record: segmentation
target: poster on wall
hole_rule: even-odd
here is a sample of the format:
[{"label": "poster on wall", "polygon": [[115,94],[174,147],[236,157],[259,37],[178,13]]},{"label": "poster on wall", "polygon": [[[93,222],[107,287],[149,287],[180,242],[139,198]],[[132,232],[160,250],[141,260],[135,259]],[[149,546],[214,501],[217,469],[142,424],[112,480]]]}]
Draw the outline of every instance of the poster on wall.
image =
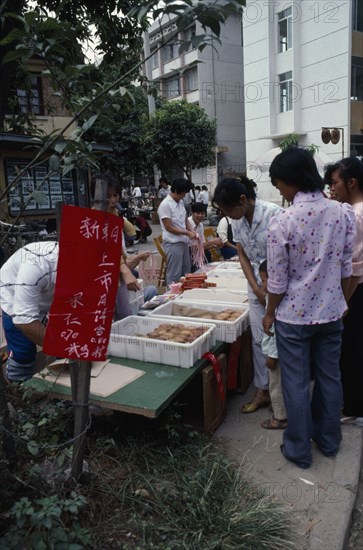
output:
[{"label": "poster on wall", "polygon": [[[70,173],[63,177],[60,173],[51,173],[46,163],[27,170],[20,176],[22,172],[28,164],[23,160],[6,159],[4,164],[7,185],[10,190],[8,196],[8,206],[10,215],[17,214],[22,210],[26,214],[33,214],[39,212],[49,211],[53,209],[56,202],[62,201],[66,204],[75,204],[75,185]],[[26,203],[34,191],[42,194],[42,200],[37,202],[32,198],[28,204]]]}]

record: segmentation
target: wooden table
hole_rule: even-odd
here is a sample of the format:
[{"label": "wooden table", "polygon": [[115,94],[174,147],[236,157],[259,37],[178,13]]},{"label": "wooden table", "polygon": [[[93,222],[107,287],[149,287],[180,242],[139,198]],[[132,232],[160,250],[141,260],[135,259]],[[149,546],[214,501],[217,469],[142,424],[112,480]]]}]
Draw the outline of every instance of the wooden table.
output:
[{"label": "wooden table", "polygon": [[[90,394],[90,403],[115,410],[144,416],[150,418],[157,418],[175,398],[209,363],[204,360],[198,360],[192,368],[182,368],[154,363],[147,363],[136,360],[112,357],[112,362],[138,369],[143,370],[145,374],[107,397],[102,397]],[[71,400],[71,389],[67,387],[39,378],[33,378],[24,384],[38,393],[48,393],[50,397],[62,399]],[[211,351],[215,356],[226,350],[227,344],[218,341]]]}]

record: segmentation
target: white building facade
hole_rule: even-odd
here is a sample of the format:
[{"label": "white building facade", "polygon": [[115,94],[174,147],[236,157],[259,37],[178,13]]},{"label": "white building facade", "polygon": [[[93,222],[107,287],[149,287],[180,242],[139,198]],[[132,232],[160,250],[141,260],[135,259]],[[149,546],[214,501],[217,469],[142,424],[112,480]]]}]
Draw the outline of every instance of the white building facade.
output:
[{"label": "white building facade", "polygon": [[[220,43],[212,38],[213,47],[207,46],[202,52],[192,47],[179,55],[179,47],[193,35],[205,33],[197,23],[182,33],[178,33],[173,19],[166,18],[153,24],[144,39],[146,44],[145,53],[156,51],[146,66],[146,75],[159,88],[161,96],[170,100],[183,98],[204,108],[209,117],[217,120],[217,135],[216,166],[193,171],[193,182],[213,187],[216,182],[217,174],[229,171],[244,172],[246,166],[244,116],[243,77],[242,18],[240,14],[230,16],[221,28]],[[165,45],[161,44],[174,34],[172,41]]]},{"label": "white building facade", "polygon": [[[260,197],[270,200],[278,200],[279,196],[269,181],[268,174],[268,151],[275,148],[289,134],[296,133],[301,146],[316,144],[333,162],[351,154],[363,155],[363,0],[343,0],[328,2],[317,0],[283,1],[247,0],[243,18],[244,54],[244,88],[247,170],[248,174],[257,181]],[[339,128],[341,138],[338,143],[323,144],[321,138],[322,127]],[[267,165],[256,163],[256,159],[267,158]]]}]

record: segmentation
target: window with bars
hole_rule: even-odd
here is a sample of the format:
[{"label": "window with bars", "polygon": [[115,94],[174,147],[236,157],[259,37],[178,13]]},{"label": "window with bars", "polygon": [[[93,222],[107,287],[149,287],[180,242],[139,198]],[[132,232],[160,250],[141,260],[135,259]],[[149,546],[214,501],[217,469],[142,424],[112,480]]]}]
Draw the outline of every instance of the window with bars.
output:
[{"label": "window with bars", "polygon": [[176,97],[180,95],[180,86],[179,77],[174,77],[167,80],[165,80],[164,87],[164,96],[168,99]]},{"label": "window with bars", "polygon": [[353,57],[352,58],[351,83],[351,100],[356,101],[363,101],[363,58]]},{"label": "window with bars", "polygon": [[291,111],[293,107],[292,104],[292,71],[288,71],[279,75],[279,88],[280,108],[280,112],[284,112]]},{"label": "window with bars", "polygon": [[33,75],[35,76],[30,77],[30,87],[25,89],[17,88],[16,91],[19,107],[21,113],[31,113],[35,115],[44,115],[43,97],[42,90],[42,81],[41,77]]},{"label": "window with bars", "polygon": [[157,52],[155,48],[150,52],[152,55],[151,59],[150,57],[151,69],[159,68],[159,61],[158,50]]},{"label": "window with bars", "polygon": [[352,8],[352,28],[354,31],[363,32],[363,4],[362,0],[352,0],[353,3]]},{"label": "window with bars", "polygon": [[[193,26],[189,28],[184,32],[184,41],[189,42],[190,42],[193,36],[195,36],[196,32],[196,28],[197,27]],[[187,51],[190,51],[196,48],[192,45],[192,43],[190,43]]]},{"label": "window with bars", "polygon": [[163,47],[163,57],[164,63],[166,63],[178,57],[179,55],[179,42],[175,41],[173,41]]},{"label": "window with bars", "polygon": [[278,52],[283,52],[288,50],[292,48],[292,8],[290,7],[278,13]]},{"label": "window with bars", "polygon": [[184,76],[185,91],[188,93],[198,89],[198,74],[197,67],[193,67],[193,68],[187,71],[186,72]]}]

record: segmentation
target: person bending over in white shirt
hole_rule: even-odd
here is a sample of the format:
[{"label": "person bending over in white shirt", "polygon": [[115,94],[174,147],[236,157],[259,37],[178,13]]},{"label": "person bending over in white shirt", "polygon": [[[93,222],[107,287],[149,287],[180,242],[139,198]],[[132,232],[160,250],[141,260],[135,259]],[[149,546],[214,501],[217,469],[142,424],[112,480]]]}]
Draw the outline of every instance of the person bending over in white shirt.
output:
[{"label": "person bending over in white shirt", "polygon": [[59,251],[58,244],[52,241],[45,241],[28,244],[16,251],[3,266],[0,271],[0,301],[4,331],[8,349],[7,378],[11,381],[24,381],[32,377],[35,369],[36,345],[42,346],[45,333],[45,326],[44,322],[53,300]]}]

